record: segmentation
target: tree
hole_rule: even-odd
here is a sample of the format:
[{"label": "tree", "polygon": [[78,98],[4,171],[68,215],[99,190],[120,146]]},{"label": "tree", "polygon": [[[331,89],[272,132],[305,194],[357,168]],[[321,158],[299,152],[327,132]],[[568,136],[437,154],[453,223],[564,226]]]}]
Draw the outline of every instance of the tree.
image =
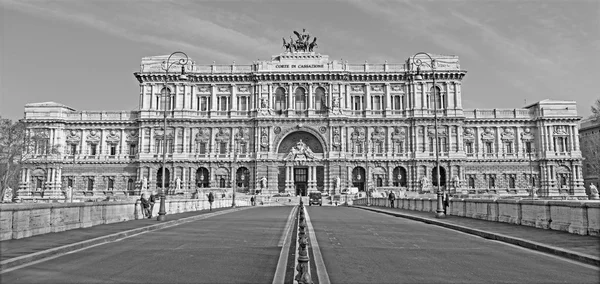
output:
[{"label": "tree", "polygon": [[30,160],[39,158],[34,154],[41,154],[45,155],[58,153],[58,146],[50,146],[48,139],[39,140],[40,137],[30,134],[27,130],[27,126],[25,122],[19,121],[14,123],[9,119],[2,119],[0,116],[0,196],[4,196],[6,189],[10,188],[14,190],[18,189],[19,185],[19,175],[24,163]]},{"label": "tree", "polygon": [[599,98],[595,101],[594,105],[591,106],[592,115],[590,116],[594,119],[600,119],[600,98]]}]

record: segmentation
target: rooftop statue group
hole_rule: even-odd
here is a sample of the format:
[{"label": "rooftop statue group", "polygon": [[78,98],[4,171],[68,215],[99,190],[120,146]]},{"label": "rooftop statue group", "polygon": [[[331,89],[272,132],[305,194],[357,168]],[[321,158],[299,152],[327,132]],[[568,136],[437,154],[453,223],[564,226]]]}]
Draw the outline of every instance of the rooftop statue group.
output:
[{"label": "rooftop statue group", "polygon": [[316,44],[317,38],[315,37],[313,38],[311,43],[311,36],[307,33],[305,29],[303,29],[302,33],[295,31],[294,32],[298,39],[294,40],[291,35],[288,43],[284,37],[283,39],[283,46],[286,50],[286,52],[312,52],[314,48],[318,47],[317,42]]}]

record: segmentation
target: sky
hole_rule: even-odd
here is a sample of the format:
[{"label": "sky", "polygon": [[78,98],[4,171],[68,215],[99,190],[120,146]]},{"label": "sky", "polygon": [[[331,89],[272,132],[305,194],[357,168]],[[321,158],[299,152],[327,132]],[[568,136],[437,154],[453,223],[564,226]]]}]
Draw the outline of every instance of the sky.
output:
[{"label": "sky", "polygon": [[24,1],[0,0],[1,9],[0,62],[0,117],[14,119],[22,119],[26,103],[53,101],[67,105],[77,110],[134,110],[138,108],[139,85],[132,73],[139,72],[141,57],[170,54],[175,51],[183,51],[198,64],[249,64],[257,60],[267,60],[282,52],[282,37],[287,38],[303,28],[319,40],[316,52],[353,63],[404,63],[406,59],[419,52],[459,56],[462,69],[468,72],[462,83],[463,108],[468,109],[518,108],[545,99],[577,101],[579,115],[586,117],[591,114],[590,107],[600,95],[597,84],[600,78],[600,1],[556,1],[552,0],[538,1],[308,1],[159,1],[125,0],[117,1],[83,0],[61,1]]}]

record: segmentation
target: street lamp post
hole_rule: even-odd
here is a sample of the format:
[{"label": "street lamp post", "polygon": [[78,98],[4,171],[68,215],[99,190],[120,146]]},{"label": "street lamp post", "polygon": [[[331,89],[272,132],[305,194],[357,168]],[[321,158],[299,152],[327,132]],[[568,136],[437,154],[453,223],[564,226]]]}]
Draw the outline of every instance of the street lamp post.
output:
[{"label": "street lamp post", "polygon": [[[180,80],[187,80],[187,77],[184,73],[184,67],[188,62],[188,57],[185,53],[180,51],[176,51],[169,55],[167,60],[162,68],[165,72],[164,86],[163,101],[163,127],[163,137],[162,141],[163,151],[162,168],[161,181],[162,185],[161,192],[160,206],[158,214],[157,221],[166,221],[166,204],[165,206],[166,198],[165,190],[166,170],[167,144],[167,111],[167,96],[171,94],[168,91],[168,85],[169,69],[174,65],[181,65],[182,71],[179,77]],[[181,58],[171,63],[171,57],[177,54],[185,56],[185,58]]]},{"label": "street lamp post", "polygon": [[369,146],[368,137],[365,137],[365,147],[364,151],[365,155],[365,168],[366,166],[365,173],[365,185],[367,189],[366,191],[367,199],[367,206],[370,206],[370,194],[371,194],[369,186],[369,174],[368,155],[368,148]]},{"label": "street lamp post", "polygon": [[532,199],[537,198],[537,196],[536,189],[535,191],[533,180],[534,182],[533,176],[532,157],[532,151],[530,147],[528,150],[529,155],[529,159],[530,177],[530,184],[531,192],[530,194]]},{"label": "street lamp post", "polygon": [[[440,176],[439,153],[438,126],[438,119],[437,110],[438,96],[437,89],[435,81],[435,64],[436,60],[431,57],[428,53],[423,52],[419,52],[413,56],[412,60],[412,64],[417,65],[417,71],[415,75],[415,79],[422,80],[422,76],[420,74],[420,66],[423,65],[430,66],[432,74],[432,87],[434,110],[434,131],[435,149],[436,173],[437,201],[436,218],[444,218],[445,216],[443,206],[442,193],[440,189]],[[416,57],[420,55],[424,55],[428,57],[430,61],[430,63],[423,62],[422,60]]]}]

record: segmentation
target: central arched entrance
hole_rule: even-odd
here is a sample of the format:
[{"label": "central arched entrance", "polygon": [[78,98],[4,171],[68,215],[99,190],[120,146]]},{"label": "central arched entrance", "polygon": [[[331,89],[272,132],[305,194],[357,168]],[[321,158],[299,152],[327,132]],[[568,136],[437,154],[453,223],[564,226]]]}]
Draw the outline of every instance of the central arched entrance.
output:
[{"label": "central arched entrance", "polygon": [[278,154],[284,159],[284,164],[280,166],[279,171],[278,187],[280,192],[282,191],[301,196],[306,196],[309,192],[318,190],[323,187],[324,181],[324,167],[319,164],[319,157],[324,151],[324,147],[318,137],[309,130],[305,131],[300,130],[292,133],[283,138],[278,147]]}]

